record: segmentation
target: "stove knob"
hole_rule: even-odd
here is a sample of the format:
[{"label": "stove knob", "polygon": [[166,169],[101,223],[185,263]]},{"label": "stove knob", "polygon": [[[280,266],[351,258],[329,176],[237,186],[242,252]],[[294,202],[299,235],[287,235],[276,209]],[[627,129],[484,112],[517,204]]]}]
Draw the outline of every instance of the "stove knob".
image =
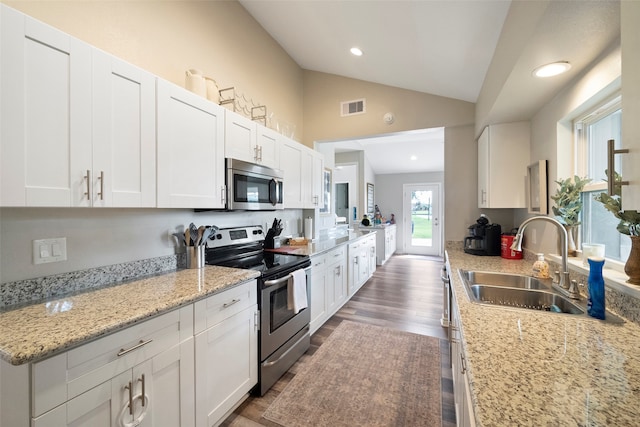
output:
[{"label": "stove knob", "polygon": [[215,237],[215,238],[220,240],[221,238],[222,240],[222,236],[221,234],[217,234]]},{"label": "stove knob", "polygon": [[259,230],[253,230],[253,234],[256,235],[262,234],[262,230],[258,229]]}]

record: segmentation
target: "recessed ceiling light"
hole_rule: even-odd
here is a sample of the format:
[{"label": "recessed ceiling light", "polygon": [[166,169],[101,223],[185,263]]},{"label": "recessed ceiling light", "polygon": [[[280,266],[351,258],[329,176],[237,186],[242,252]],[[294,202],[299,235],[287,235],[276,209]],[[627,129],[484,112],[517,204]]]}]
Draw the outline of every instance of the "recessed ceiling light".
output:
[{"label": "recessed ceiling light", "polygon": [[417,156],[413,155],[409,158],[412,160],[417,160]]},{"label": "recessed ceiling light", "polygon": [[561,74],[567,71],[571,68],[571,64],[566,61],[559,61],[538,67],[533,71],[533,75],[537,77],[549,77]]},{"label": "recessed ceiling light", "polygon": [[351,53],[356,56],[362,56],[363,54],[363,52],[360,48],[356,47],[352,47],[350,50]]}]

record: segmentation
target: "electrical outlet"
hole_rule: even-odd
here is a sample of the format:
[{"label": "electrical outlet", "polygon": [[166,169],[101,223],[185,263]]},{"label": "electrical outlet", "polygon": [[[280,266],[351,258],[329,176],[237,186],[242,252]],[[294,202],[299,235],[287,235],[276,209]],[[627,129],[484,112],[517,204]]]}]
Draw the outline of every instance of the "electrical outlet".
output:
[{"label": "electrical outlet", "polygon": [[58,262],[67,260],[66,238],[62,237],[63,238],[58,238],[33,240],[33,263],[37,265],[45,263]]}]

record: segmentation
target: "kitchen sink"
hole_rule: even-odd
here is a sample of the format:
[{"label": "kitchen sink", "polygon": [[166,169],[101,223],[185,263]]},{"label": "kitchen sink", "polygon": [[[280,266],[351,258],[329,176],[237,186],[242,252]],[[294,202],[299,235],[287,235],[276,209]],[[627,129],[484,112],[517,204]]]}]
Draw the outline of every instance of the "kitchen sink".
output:
[{"label": "kitchen sink", "polygon": [[472,284],[479,284],[512,288],[533,289],[551,289],[551,283],[550,279],[544,280],[522,275],[490,272],[461,270],[460,273],[464,280]]},{"label": "kitchen sink", "polygon": [[[535,310],[552,313],[582,316],[596,320],[587,314],[585,299],[579,300],[571,299],[565,296],[551,284],[551,279],[539,279],[523,275],[481,271],[474,271],[459,269],[459,274],[463,282],[465,290],[472,303],[483,304],[512,308]],[[626,322],[622,318],[606,310],[606,322],[620,324]]]},{"label": "kitchen sink", "polygon": [[482,285],[470,285],[470,291],[473,299],[477,302],[512,307],[571,314],[584,314],[583,310],[568,299],[560,295],[547,291],[534,290]]}]

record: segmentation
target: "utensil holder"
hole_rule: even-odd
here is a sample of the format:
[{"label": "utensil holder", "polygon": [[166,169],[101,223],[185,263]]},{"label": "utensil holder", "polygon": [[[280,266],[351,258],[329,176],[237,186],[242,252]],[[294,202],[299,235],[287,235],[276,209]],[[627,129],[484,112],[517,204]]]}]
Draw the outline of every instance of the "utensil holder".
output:
[{"label": "utensil holder", "polygon": [[198,246],[186,246],[186,267],[190,269],[199,269],[204,267],[205,263],[205,245]]}]

